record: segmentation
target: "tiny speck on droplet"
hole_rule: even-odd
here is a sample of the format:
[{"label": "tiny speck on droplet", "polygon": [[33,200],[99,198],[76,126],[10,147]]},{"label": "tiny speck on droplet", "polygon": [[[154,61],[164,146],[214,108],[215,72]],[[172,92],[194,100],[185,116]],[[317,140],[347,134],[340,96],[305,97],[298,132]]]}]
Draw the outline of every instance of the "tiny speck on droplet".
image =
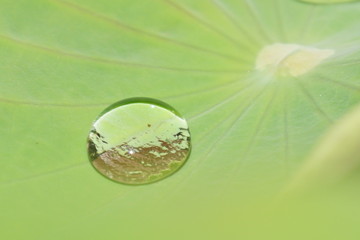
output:
[{"label": "tiny speck on droplet", "polygon": [[148,127],[151,127],[151,124],[147,124]]}]

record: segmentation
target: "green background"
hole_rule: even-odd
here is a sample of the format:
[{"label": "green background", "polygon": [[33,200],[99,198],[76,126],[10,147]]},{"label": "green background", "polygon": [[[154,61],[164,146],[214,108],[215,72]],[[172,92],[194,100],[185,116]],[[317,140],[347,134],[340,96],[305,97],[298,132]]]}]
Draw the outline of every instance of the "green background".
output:
[{"label": "green background", "polygon": [[[360,101],[359,60],[360,6],[358,2],[342,4],[314,5],[293,0],[143,0],[98,1],[80,0],[0,0],[0,227],[0,239],[233,239],[237,237],[244,239],[358,239],[359,199],[358,154],[332,159],[330,166],[354,166],[340,173],[335,182],[332,178],[338,167],[329,167],[327,159],[339,150],[354,153],[359,133],[351,129],[360,126],[359,118],[337,121]],[[100,176],[89,164],[86,152],[86,137],[93,121],[104,108],[121,99],[138,96],[156,98],[168,103],[184,115],[188,121],[192,135],[192,154],[183,168],[173,176],[154,184],[134,187],[114,183]],[[335,55],[310,72],[295,79],[291,77],[280,78],[255,71],[254,63],[259,50],[273,43],[292,43],[335,50]],[[287,191],[296,192],[297,186],[307,189],[324,176],[332,183],[301,195],[283,193],[298,175],[297,183]],[[325,132],[346,124],[350,129],[341,133],[356,142],[331,145],[333,135]],[[315,159],[311,153],[321,150]],[[322,159],[318,165],[310,163]],[[310,179],[306,171],[312,172]]]}]

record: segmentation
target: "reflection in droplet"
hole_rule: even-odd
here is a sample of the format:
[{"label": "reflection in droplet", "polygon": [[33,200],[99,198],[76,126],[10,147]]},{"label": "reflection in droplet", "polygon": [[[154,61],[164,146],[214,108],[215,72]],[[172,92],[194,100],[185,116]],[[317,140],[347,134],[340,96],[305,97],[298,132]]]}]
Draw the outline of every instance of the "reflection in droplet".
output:
[{"label": "reflection in droplet", "polygon": [[91,164],[102,174],[115,181],[127,184],[144,184],[154,182],[164,178],[170,175],[176,171],[184,164],[190,153],[191,146],[190,141],[190,134],[187,123],[180,115],[179,113],[170,106],[158,100],[147,98],[133,98],[123,100],[112,105],[103,111],[94,123],[88,137],[88,152]]}]

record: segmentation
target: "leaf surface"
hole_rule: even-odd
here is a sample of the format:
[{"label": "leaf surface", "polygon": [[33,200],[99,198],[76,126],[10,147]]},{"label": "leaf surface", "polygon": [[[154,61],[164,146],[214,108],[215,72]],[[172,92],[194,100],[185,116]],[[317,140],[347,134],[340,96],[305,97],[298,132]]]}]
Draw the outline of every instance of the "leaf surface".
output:
[{"label": "leaf surface", "polygon": [[[114,1],[64,0],[0,0],[0,109],[1,163],[0,188],[2,211],[1,224],[5,227],[4,236],[14,235],[19,238],[38,239],[39,233],[60,236],[72,229],[79,232],[92,229],[87,236],[118,236],[117,223],[122,223],[126,233],[131,234],[136,224],[135,218],[146,212],[152,202],[168,203],[176,199],[186,199],[184,207],[192,205],[191,200],[233,191],[236,199],[252,198],[254,192],[273,195],[305,158],[317,138],[360,99],[359,3],[316,5],[301,3],[297,1],[256,0],[216,0],[212,1],[172,0],[140,1],[128,0]],[[193,148],[190,159],[179,172],[165,180],[151,185],[132,187],[116,184],[103,178],[91,168],[86,155],[86,138],[92,122],[105,107],[121,99],[138,96],[156,98],[169,103],[185,116],[191,129]],[[256,71],[255,63],[259,52],[265,47],[275,43],[294,44],[321,49],[331,49],[336,53],[307,73],[298,77],[273,75],[270,71]],[[21,226],[22,231],[14,232],[14,224]],[[102,225],[106,226],[106,233],[100,230]],[[158,216],[168,211],[162,208]]]}]

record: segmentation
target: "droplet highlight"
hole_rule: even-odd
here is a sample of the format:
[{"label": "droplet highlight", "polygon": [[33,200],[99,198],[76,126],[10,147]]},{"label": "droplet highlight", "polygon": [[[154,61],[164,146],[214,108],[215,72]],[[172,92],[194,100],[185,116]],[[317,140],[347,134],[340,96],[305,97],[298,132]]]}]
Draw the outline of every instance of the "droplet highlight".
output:
[{"label": "droplet highlight", "polygon": [[186,161],[189,156],[191,148],[191,141],[189,128],[186,121],[174,108],[163,102],[155,99],[147,98],[132,98],[117,102],[105,109],[94,122],[88,137],[88,155],[91,163],[97,171],[106,177],[117,182],[134,185],[151,183],[163,179],[177,171]]}]

